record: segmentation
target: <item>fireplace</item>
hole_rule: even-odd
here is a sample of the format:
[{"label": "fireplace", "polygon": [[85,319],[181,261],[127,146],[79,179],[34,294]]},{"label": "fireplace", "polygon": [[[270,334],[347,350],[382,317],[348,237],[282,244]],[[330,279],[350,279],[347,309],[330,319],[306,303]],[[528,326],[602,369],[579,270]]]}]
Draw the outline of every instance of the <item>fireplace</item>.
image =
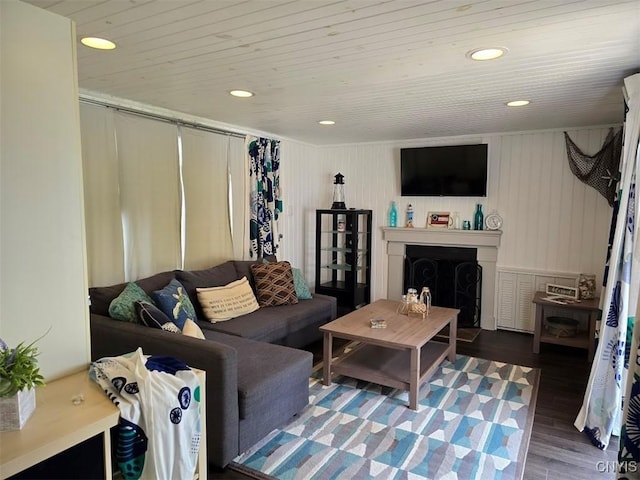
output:
[{"label": "fireplace", "polygon": [[481,313],[482,268],[477,261],[477,250],[473,248],[450,247],[418,245],[406,245],[405,252],[403,292],[410,288],[415,288],[420,292],[423,286],[431,289],[433,305],[461,309],[458,318],[458,327],[480,327]]},{"label": "fireplace", "polygon": [[[481,329],[496,330],[495,303],[496,279],[496,264],[502,231],[472,231],[440,229],[416,228],[402,228],[382,227],[383,238],[387,243],[388,269],[386,281],[387,285],[387,298],[400,300],[401,295],[407,291],[404,281],[406,250],[407,246],[421,246],[448,247],[475,250],[475,262],[479,268],[475,270],[479,283],[469,282],[470,288],[479,290],[477,306]],[[458,274],[468,274],[470,266],[465,266],[466,271]]]}]

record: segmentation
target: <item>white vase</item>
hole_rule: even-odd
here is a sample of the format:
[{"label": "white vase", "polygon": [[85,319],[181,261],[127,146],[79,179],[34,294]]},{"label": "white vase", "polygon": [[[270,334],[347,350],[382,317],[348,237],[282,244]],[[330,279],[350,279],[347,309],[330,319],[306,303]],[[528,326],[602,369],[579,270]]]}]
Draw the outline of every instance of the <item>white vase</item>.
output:
[{"label": "white vase", "polygon": [[18,430],[22,429],[28,419],[35,409],[36,401],[35,388],[23,389],[13,396],[9,397],[0,398],[0,431]]}]

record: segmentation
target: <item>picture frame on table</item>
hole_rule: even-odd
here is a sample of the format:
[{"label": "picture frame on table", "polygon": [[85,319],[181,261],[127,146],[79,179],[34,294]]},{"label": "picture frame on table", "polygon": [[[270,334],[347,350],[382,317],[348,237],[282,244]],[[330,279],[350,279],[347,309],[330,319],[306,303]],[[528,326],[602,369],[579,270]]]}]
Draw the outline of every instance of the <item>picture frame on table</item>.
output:
[{"label": "picture frame on table", "polygon": [[430,211],[428,213],[426,225],[427,228],[438,229],[448,229],[452,224],[453,220],[450,212],[440,212]]}]

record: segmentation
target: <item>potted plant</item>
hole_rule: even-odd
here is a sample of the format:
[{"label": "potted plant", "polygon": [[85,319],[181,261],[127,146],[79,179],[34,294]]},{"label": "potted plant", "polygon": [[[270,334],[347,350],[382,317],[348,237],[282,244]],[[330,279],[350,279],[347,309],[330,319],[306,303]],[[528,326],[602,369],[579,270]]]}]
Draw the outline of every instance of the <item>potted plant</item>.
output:
[{"label": "potted plant", "polygon": [[14,348],[9,348],[7,344],[0,338],[0,431],[21,429],[35,409],[35,386],[44,385],[44,378],[40,373],[37,358],[39,352],[34,342],[28,345],[23,342]]}]

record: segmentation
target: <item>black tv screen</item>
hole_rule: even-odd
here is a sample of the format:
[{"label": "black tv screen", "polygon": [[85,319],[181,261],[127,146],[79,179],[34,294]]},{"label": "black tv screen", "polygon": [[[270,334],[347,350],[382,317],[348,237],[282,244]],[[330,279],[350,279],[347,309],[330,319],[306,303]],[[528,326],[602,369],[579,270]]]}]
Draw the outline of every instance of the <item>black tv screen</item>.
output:
[{"label": "black tv screen", "polygon": [[401,196],[442,196],[485,197],[487,193],[487,144],[444,146],[410,148],[401,148]]}]

